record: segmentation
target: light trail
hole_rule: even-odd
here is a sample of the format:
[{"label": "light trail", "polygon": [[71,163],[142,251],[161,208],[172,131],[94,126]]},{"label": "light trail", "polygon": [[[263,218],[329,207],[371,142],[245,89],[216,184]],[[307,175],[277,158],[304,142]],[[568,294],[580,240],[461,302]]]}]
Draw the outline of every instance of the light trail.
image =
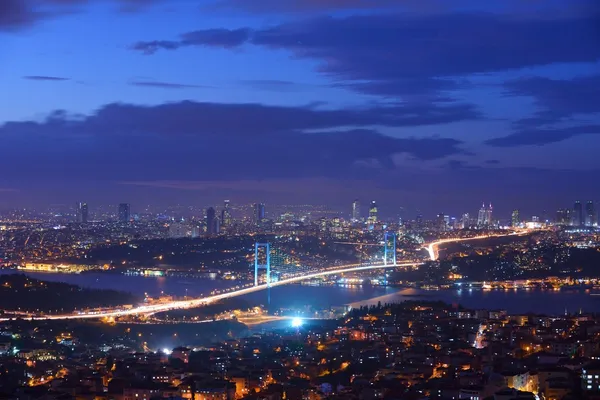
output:
[{"label": "light trail", "polygon": [[428,252],[431,261],[436,261],[439,257],[439,252],[438,247],[442,244],[458,242],[474,240],[486,239],[499,237],[514,236],[518,236],[525,235],[531,233],[531,231],[518,231],[505,234],[483,235],[472,237],[466,238],[462,238],[442,239],[431,243],[426,247],[423,248]]},{"label": "light trail", "polygon": [[[117,309],[101,312],[78,313],[51,315],[31,316],[32,320],[58,320],[81,319],[95,319],[117,317],[130,315],[149,314],[173,310],[194,308],[221,300],[249,294],[268,289],[267,283],[197,299],[172,301],[167,303],[140,306],[129,309]],[[391,265],[377,264],[365,266],[358,264],[351,264],[340,266],[326,270],[288,278],[270,283],[271,288],[314,278],[338,274],[376,269],[412,267],[424,264],[420,262],[408,262]],[[444,239],[433,242],[424,248],[428,251],[431,260],[435,261],[439,256],[437,249],[441,244],[498,237],[529,234],[529,231],[495,235],[485,235],[467,238]],[[6,321],[12,318],[0,318],[0,321]]]}]

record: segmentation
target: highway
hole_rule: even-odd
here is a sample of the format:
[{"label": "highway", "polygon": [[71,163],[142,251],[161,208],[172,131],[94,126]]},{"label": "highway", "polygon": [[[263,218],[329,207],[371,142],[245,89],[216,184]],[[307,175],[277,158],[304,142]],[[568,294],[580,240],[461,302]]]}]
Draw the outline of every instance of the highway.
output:
[{"label": "highway", "polygon": [[[89,312],[75,312],[68,314],[40,315],[30,317],[35,320],[57,320],[80,319],[93,319],[117,317],[130,315],[149,314],[173,310],[194,308],[221,300],[245,295],[267,289],[267,283],[200,298],[188,300],[181,300],[157,304],[143,305],[128,309],[116,308],[109,311]],[[333,267],[322,271],[292,277],[270,283],[271,288],[314,278],[337,274],[384,268],[411,267],[423,264],[420,262],[407,262],[394,265],[375,264],[371,265],[351,264]],[[496,237],[526,234],[530,232],[513,232],[501,235],[485,235],[467,238],[442,239],[431,243],[423,248],[429,252],[430,260],[436,260],[439,256],[438,247],[442,244]],[[0,321],[5,321],[10,318],[0,318]]]},{"label": "highway", "polygon": [[532,232],[529,230],[525,230],[523,231],[517,231],[505,234],[500,234],[482,235],[473,237],[463,238],[456,238],[442,239],[431,243],[424,248],[429,253],[430,260],[434,261],[439,258],[439,251],[438,249],[439,245],[443,244],[474,240],[494,238],[497,237],[515,236],[519,236],[526,235]]}]

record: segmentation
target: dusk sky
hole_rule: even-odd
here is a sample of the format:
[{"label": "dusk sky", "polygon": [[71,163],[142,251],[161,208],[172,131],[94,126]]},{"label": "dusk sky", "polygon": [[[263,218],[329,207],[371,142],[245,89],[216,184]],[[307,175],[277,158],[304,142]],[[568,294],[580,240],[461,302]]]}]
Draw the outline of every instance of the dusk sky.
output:
[{"label": "dusk sky", "polygon": [[490,202],[503,214],[515,207],[530,213],[570,206],[576,199],[600,201],[600,0],[0,0],[0,206],[33,206],[74,202],[151,204],[216,204],[227,198],[234,202],[308,203],[350,208],[352,199],[377,200],[384,215],[415,214],[475,212],[482,201]]}]

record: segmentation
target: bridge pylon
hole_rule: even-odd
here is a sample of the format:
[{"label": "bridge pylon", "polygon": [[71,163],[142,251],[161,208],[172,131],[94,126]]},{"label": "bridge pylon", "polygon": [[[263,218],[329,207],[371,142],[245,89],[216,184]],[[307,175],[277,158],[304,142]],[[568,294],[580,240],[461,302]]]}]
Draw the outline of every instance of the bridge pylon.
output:
[{"label": "bridge pylon", "polygon": [[388,231],[384,233],[384,266],[393,266],[397,265],[396,252],[396,233]]}]

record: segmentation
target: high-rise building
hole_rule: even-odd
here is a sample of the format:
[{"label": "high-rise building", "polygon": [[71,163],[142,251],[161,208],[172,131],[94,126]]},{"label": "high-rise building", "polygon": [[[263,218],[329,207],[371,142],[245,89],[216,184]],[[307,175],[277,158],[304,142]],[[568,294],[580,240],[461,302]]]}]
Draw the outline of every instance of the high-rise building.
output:
[{"label": "high-rise building", "polygon": [[480,227],[484,226],[485,225],[486,215],[487,210],[486,209],[485,204],[482,204],[482,206],[479,210],[478,215],[477,225]]},{"label": "high-rise building", "polygon": [[120,203],[118,207],[118,218],[119,222],[129,222],[130,220],[130,204],[126,203]]},{"label": "high-rise building", "polygon": [[358,222],[360,219],[360,203],[358,199],[352,203],[352,218],[351,218],[353,222]]},{"label": "high-rise building", "polygon": [[378,208],[376,202],[373,200],[371,203],[369,210],[369,215],[368,220],[369,224],[375,224],[378,220]]},{"label": "high-rise building", "polygon": [[558,225],[569,225],[571,222],[571,215],[570,210],[566,209],[558,209],[556,213],[555,223]]},{"label": "high-rise building", "polygon": [[511,224],[513,228],[515,227],[519,227],[521,223],[519,212],[519,210],[513,210],[511,218]]},{"label": "high-rise building", "polygon": [[84,202],[79,202],[77,205],[77,222],[82,223],[87,223],[88,221],[88,204]]},{"label": "high-rise building", "polygon": [[572,219],[572,225],[575,226],[583,226],[584,224],[584,218],[583,207],[581,201],[577,200],[579,201],[576,201],[573,208]]},{"label": "high-rise building", "polygon": [[444,213],[441,213],[437,215],[436,222],[437,228],[441,231],[446,231],[448,228],[448,224],[446,220],[445,215]]},{"label": "high-rise building", "polygon": [[221,221],[223,226],[227,227],[231,226],[232,222],[230,206],[230,201],[225,199],[224,203],[224,207],[221,213]]},{"label": "high-rise building", "polygon": [[461,220],[460,225],[462,229],[465,229],[469,227],[471,223],[469,213],[464,213],[461,218]]},{"label": "high-rise building", "polygon": [[261,224],[265,218],[265,205],[262,203],[256,203],[254,206],[254,221],[255,225],[261,225]]},{"label": "high-rise building", "polygon": [[484,202],[478,213],[478,218],[477,223],[478,227],[487,227],[491,225],[492,225],[492,206],[490,203],[489,207],[486,207]]},{"label": "high-rise building", "polygon": [[206,211],[206,220],[207,234],[211,235],[215,235],[219,233],[219,222],[217,217],[216,216],[216,212],[214,208],[213,207],[209,207]]},{"label": "high-rise building", "polygon": [[595,208],[594,203],[593,201],[589,201],[586,203],[585,212],[585,226],[589,227],[594,226],[597,224],[597,216]]}]

